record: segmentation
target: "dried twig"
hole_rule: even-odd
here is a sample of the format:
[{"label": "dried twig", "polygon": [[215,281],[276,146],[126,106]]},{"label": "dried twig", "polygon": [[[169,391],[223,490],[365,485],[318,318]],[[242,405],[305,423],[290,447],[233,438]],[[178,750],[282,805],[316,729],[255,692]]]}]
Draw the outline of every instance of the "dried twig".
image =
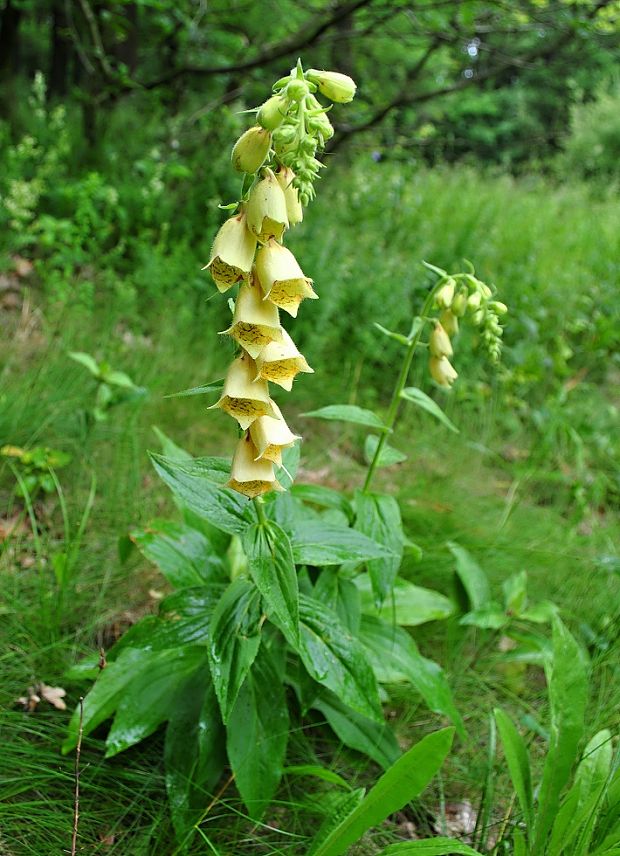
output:
[{"label": "dried twig", "polygon": [[81,746],[83,731],[83,697],[80,697],[79,702],[80,717],[79,718],[79,728],[75,760],[75,779],[74,802],[74,815],[73,830],[71,850],[71,856],[76,856],[77,850],[77,841],[79,817],[80,783],[80,760]]}]

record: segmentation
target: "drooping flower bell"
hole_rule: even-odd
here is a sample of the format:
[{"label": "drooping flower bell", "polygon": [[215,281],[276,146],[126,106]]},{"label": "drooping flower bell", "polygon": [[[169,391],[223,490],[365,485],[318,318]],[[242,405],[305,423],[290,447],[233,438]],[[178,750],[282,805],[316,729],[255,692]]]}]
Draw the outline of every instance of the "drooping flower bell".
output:
[{"label": "drooping flower bell", "polygon": [[440,313],[440,322],[443,328],[448,335],[448,336],[452,337],[458,333],[459,327],[458,319],[449,308]]},{"label": "drooping flower bell", "polygon": [[282,167],[276,174],[277,180],[283,190],[285,196],[288,221],[291,228],[303,221],[303,208],[300,202],[297,189],[292,185],[295,178],[295,174],[289,167]]},{"label": "drooping flower bell", "polygon": [[301,301],[306,298],[317,299],[318,295],[313,291],[311,279],[305,277],[293,254],[287,249],[272,239],[266,244],[260,247],[256,257],[256,272],[265,297],[296,318]]},{"label": "drooping flower bell", "polygon": [[254,360],[271,342],[283,342],[283,331],[280,325],[279,314],[276,305],[269,301],[264,300],[261,288],[257,281],[254,277],[250,282],[242,284],[235,305],[232,324],[223,334],[229,334]]},{"label": "drooping flower bell", "polygon": [[227,372],[221,397],[210,409],[218,408],[223,410],[236,420],[244,431],[259,417],[267,415],[274,417],[275,413],[270,396],[267,382],[262,380],[255,381],[257,372],[255,362],[245,353],[232,362]]},{"label": "drooping flower bell", "polygon": [[281,240],[284,231],[288,226],[287,208],[285,195],[272,170],[266,169],[264,178],[254,185],[250,193],[247,205],[247,223],[250,230],[262,244],[273,238]]},{"label": "drooping flower bell", "polygon": [[219,230],[214,241],[209,262],[203,269],[208,269],[219,291],[223,293],[238,283],[247,281],[250,275],[257,242],[256,237],[248,230],[246,216],[243,212],[226,221]]},{"label": "drooping flower bell", "polygon": [[233,457],[230,480],[225,485],[250,498],[254,498],[273,490],[283,490],[276,478],[272,461],[259,457],[249,433],[239,440]]},{"label": "drooping flower bell", "polygon": [[272,462],[278,466],[282,466],[282,451],[294,445],[301,437],[292,432],[285,421],[279,408],[276,403],[271,403],[276,414],[275,418],[268,416],[261,417],[253,422],[250,427],[249,432],[257,452],[257,460],[264,459]]},{"label": "drooping flower bell", "polygon": [[429,362],[429,368],[432,378],[442,387],[450,388],[459,375],[450,363],[446,356],[438,357],[431,356]]},{"label": "drooping flower bell", "polygon": [[437,322],[431,334],[429,344],[431,356],[436,358],[449,357],[453,355],[453,349],[449,337],[441,323]]},{"label": "drooping flower bell", "polygon": [[271,132],[264,127],[257,125],[244,132],[234,145],[231,156],[231,160],[234,167],[238,172],[252,173],[256,172],[264,162],[271,145]]},{"label": "drooping flower bell", "polygon": [[347,75],[340,73],[313,69],[309,69],[305,76],[312,82],[316,84],[322,95],[337,103],[347,103],[353,100],[356,92],[356,85],[353,79]]},{"label": "drooping flower bell", "polygon": [[274,341],[268,344],[255,359],[258,372],[257,377],[274,383],[288,391],[292,390],[293,381],[298,373],[313,373],[314,371],[308,364],[305,358],[299,351],[288,333],[282,328],[282,339],[278,342]]}]

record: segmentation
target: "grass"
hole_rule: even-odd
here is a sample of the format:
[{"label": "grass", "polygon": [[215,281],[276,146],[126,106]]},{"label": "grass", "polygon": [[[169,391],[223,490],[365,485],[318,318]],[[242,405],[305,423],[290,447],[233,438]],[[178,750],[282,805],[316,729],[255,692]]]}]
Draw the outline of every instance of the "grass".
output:
[{"label": "grass", "polygon": [[[596,668],[589,726],[618,726],[617,643],[620,528],[609,496],[575,517],[571,491],[592,474],[617,472],[618,456],[603,404],[614,406],[601,363],[611,347],[603,320],[593,315],[600,336],[568,327],[567,321],[608,299],[620,258],[611,229],[611,205],[603,199],[586,207],[586,188],[549,189],[537,183],[477,177],[468,171],[414,177],[379,165],[372,176],[354,170],[346,190],[333,190],[313,210],[295,243],[305,268],[316,276],[322,298],[311,322],[299,316],[306,352],[318,373],[296,386],[289,413],[340,400],[384,405],[398,354],[372,333],[371,320],[404,327],[418,286],[426,282],[417,261],[420,256],[448,266],[464,255],[476,259],[481,275],[496,281],[516,311],[516,323],[508,333],[507,374],[499,385],[475,368],[463,342],[456,357],[465,381],[446,406],[462,433],[452,436],[425,416],[407,410],[392,443],[408,453],[408,463],[381,472],[376,485],[398,494],[408,534],[425,550],[421,562],[406,561],[402,572],[412,580],[447,592],[453,587],[453,564],[445,542],[455,539],[478,557],[497,595],[508,574],[527,569],[531,598],[556,600],[573,631],[589,644]],[[228,420],[205,412],[205,399],[162,397],[219,376],[228,356],[214,338],[223,312],[217,301],[196,301],[196,313],[176,312],[173,298],[163,323],[147,313],[139,325],[102,301],[97,315],[49,304],[35,292],[8,321],[0,380],[0,443],[53,446],[71,452],[72,464],[58,472],[73,529],[79,520],[95,472],[98,490],[76,566],[76,587],[59,609],[49,557],[64,545],[57,500],[36,500],[43,549],[37,559],[28,528],[0,544],[0,704],[4,710],[0,727],[0,852],[12,856],[59,853],[70,848],[73,805],[73,760],[58,753],[69,714],[41,704],[34,713],[24,713],[13,704],[36,680],[64,687],[66,669],[85,654],[107,646],[143,612],[155,609],[162,577],[135,556],[122,564],[116,542],[131,527],[172,511],[170,498],[149,469],[145,450],[157,447],[151,426],[156,425],[196,454],[223,453],[234,443]],[[545,723],[544,687],[538,669],[499,666],[490,640],[446,623],[416,630],[422,650],[446,666],[472,739],[450,757],[442,779],[446,799],[476,799],[484,772],[487,714],[496,704]],[[83,748],[80,835],[84,852],[130,854],[173,853],[172,834],[166,808],[160,735],[107,762],[97,734]],[[307,781],[287,776],[264,826],[252,828],[231,784],[211,810],[195,852],[301,854],[315,823]],[[304,434],[304,477],[353,488],[361,484],[363,436],[356,429],[292,418]],[[144,404],[119,406],[106,421],[87,431],[84,412],[92,406],[95,386],[86,371],[66,358],[69,350],[84,350],[105,358],[150,390]],[[323,763],[354,782],[371,783],[378,771],[341,748],[315,720],[294,727],[289,763]],[[400,688],[390,704],[398,737],[406,746],[439,723],[414,697]],[[588,459],[580,471],[573,444],[559,450],[568,470],[558,470],[554,435],[544,417],[554,403],[559,429],[576,428]],[[575,355],[539,379],[541,353],[555,360],[561,350],[557,335],[576,348]],[[585,367],[588,374],[559,406],[562,379]],[[9,516],[20,509],[6,469],[0,476]],[[371,853],[394,832],[390,826],[369,837],[359,852]],[[507,396],[522,402],[525,388],[532,391],[517,415],[506,409]],[[602,458],[593,455],[594,436],[609,437]],[[67,684],[69,707],[75,706],[81,687]],[[554,312],[563,325],[556,336],[547,329]],[[440,798],[435,786],[425,799],[434,811]],[[329,207],[347,212],[335,229]],[[608,253],[600,254],[601,234],[607,235]],[[533,332],[526,344],[521,340],[529,323]],[[415,383],[427,384],[419,367]],[[575,426],[572,400],[581,414]],[[369,204],[384,192],[383,205]]]}]

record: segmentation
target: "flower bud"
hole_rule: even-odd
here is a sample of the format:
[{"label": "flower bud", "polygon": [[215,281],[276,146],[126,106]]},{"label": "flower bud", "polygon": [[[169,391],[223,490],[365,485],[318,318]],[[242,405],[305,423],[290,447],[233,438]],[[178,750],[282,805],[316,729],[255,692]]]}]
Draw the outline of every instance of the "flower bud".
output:
[{"label": "flower bud", "polygon": [[480,306],[481,302],[481,296],[480,292],[474,292],[468,297],[467,304],[468,308],[473,311],[477,310]]},{"label": "flower bud", "polygon": [[287,425],[277,404],[271,403],[276,414],[275,418],[267,416],[261,417],[251,424],[249,432],[257,452],[257,460],[263,459],[270,461],[278,466],[282,466],[282,450],[291,446],[302,437],[292,433]]},{"label": "flower bud", "polygon": [[472,321],[475,326],[478,326],[482,324],[485,318],[485,313],[484,309],[477,309],[472,316]]},{"label": "flower bud", "polygon": [[223,293],[236,284],[248,280],[252,266],[256,245],[256,238],[247,228],[246,216],[242,213],[226,221],[217,233],[212,248],[210,261],[203,269],[209,269],[212,277],[219,291]]},{"label": "flower bud", "polygon": [[248,433],[239,440],[233,457],[230,479],[226,486],[248,497],[253,498],[274,490],[282,490],[281,486],[276,480],[272,463],[266,459],[258,458],[256,449]]},{"label": "flower bud", "polygon": [[505,315],[508,311],[508,307],[503,302],[497,301],[491,301],[489,304],[489,308],[495,312],[499,316]]},{"label": "flower bud", "polygon": [[446,357],[437,357],[431,356],[429,363],[429,367],[431,376],[440,386],[448,388],[452,386],[458,375]]},{"label": "flower bud", "polygon": [[284,193],[286,201],[286,206],[289,228],[303,221],[303,209],[300,202],[297,189],[293,186],[293,182],[295,175],[293,171],[287,167],[282,167],[276,174],[276,178]]},{"label": "flower bud", "polygon": [[453,301],[456,283],[451,277],[437,293],[436,298],[436,302],[439,307],[443,309],[449,309]]},{"label": "flower bud", "polygon": [[257,377],[275,383],[289,392],[292,388],[293,381],[298,373],[313,373],[313,370],[299,351],[288,333],[283,329],[281,329],[282,338],[280,342],[275,341],[267,345],[255,359],[258,372]]},{"label": "flower bud", "polygon": [[256,373],[256,365],[246,353],[232,362],[228,370],[225,380],[222,395],[218,401],[208,409],[220,408],[237,420],[241,428],[245,430],[258,418],[265,415],[274,416],[273,405],[270,398],[267,382],[263,381],[255,381]]},{"label": "flower bud", "polygon": [[272,342],[281,342],[283,334],[279,319],[278,308],[270,301],[263,300],[262,292],[257,280],[241,285],[235,305],[232,325],[221,333],[230,335],[254,360]]},{"label": "flower bud", "polygon": [[446,332],[441,323],[437,323],[430,337],[430,353],[432,357],[439,358],[452,356],[453,351],[449,336]]},{"label": "flower bud", "polygon": [[256,125],[248,130],[238,139],[233,148],[231,156],[231,160],[234,167],[238,172],[253,173],[260,168],[268,154],[271,143],[271,133],[260,125]]},{"label": "flower bud", "polygon": [[333,102],[342,103],[347,103],[353,100],[356,92],[356,85],[352,78],[344,74],[333,72],[310,69],[306,74],[307,78],[318,86],[319,91]]},{"label": "flower bud", "polygon": [[247,206],[247,220],[249,229],[258,239],[261,243],[265,243],[272,238],[281,239],[284,231],[288,226],[286,199],[284,193],[273,172],[268,169],[265,177],[252,187]]},{"label": "flower bud", "polygon": [[489,300],[492,296],[493,293],[490,287],[486,283],[480,282],[479,283],[480,290],[484,299]]},{"label": "flower bud", "polygon": [[467,293],[464,291],[459,291],[455,296],[450,307],[450,311],[457,317],[463,317],[467,308]]},{"label": "flower bud", "polygon": [[294,256],[289,250],[274,240],[271,240],[259,249],[256,259],[256,271],[265,297],[294,317],[297,316],[299,305],[304,298],[319,299],[312,287],[312,280],[305,277]]},{"label": "flower bud", "polygon": [[440,323],[448,335],[448,336],[452,337],[458,333],[459,327],[458,319],[451,310],[447,309],[440,314]]},{"label": "flower bud", "polygon": [[294,78],[287,85],[285,91],[286,95],[291,99],[298,101],[308,95],[310,90],[305,80]]},{"label": "flower bud", "polygon": [[289,104],[289,100],[286,96],[280,95],[274,95],[261,105],[257,113],[257,122],[263,128],[272,131],[279,127],[285,118]]}]

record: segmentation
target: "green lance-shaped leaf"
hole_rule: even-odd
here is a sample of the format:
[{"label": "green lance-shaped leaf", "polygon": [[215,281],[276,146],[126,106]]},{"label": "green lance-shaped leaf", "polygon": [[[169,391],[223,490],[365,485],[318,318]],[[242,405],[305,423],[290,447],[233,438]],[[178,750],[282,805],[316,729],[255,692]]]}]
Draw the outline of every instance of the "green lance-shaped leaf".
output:
[{"label": "green lance-shaped leaf", "polygon": [[350,503],[347,499],[340,491],[320,485],[312,484],[300,484],[298,483],[292,486],[291,492],[293,496],[308,504],[340,511],[346,515],[350,521],[353,517],[353,511]]},{"label": "green lance-shaped leaf", "polygon": [[399,843],[392,845],[381,851],[377,856],[483,856],[477,850],[452,838],[436,837],[431,839]]},{"label": "green lance-shaped leaf", "polygon": [[347,578],[334,567],[326,567],[321,572],[314,588],[314,596],[336,613],[343,624],[354,634],[358,635],[361,617],[361,600],[359,592],[353,581]]},{"label": "green lance-shaped leaf", "polygon": [[411,636],[401,628],[387,623],[371,616],[362,617],[360,636],[378,681],[384,683],[410,682],[424,699],[429,708],[433,711],[449,718],[457,728],[461,737],[465,736],[464,724],[454,702],[449,684],[443,671],[437,663],[422,656]]},{"label": "green lance-shaped leaf", "polygon": [[363,715],[379,721],[383,720],[376,681],[362,645],[342,624],[335,613],[317,600],[300,594],[300,622],[301,642],[298,652],[306,669],[313,679],[334,692],[346,704]]},{"label": "green lance-shaped leaf", "polygon": [[276,615],[287,638],[291,639],[296,647],[299,643],[299,596],[296,569],[289,539],[285,532],[272,520],[264,524],[254,524],[247,529],[243,536],[243,547],[248,559],[250,573],[258,589],[263,596],[267,611]]},{"label": "green lance-shaped leaf", "polygon": [[305,564],[317,566],[336,565],[351,561],[359,563],[384,557],[389,554],[389,550],[356,530],[347,527],[318,520],[309,519],[305,521],[299,520],[294,521],[291,542],[295,564]]},{"label": "green lance-shaped leaf", "polygon": [[166,785],[173,823],[178,838],[186,844],[192,826],[200,817],[209,793],[215,786],[222,773],[226,760],[224,748],[224,733],[217,701],[207,667],[196,673],[178,693],[175,707],[167,726],[164,751]]},{"label": "green lance-shaped leaf", "polygon": [[252,505],[237,492],[221,487],[221,484],[230,476],[230,466],[226,459],[216,458],[193,459],[189,461],[166,458],[151,452],[150,456],[156,471],[177,498],[188,508],[220,529],[230,534],[242,534],[250,523],[256,519]]},{"label": "green lance-shaped leaf", "polygon": [[456,572],[468,598],[470,610],[474,611],[483,610],[491,605],[491,596],[489,583],[485,573],[466,549],[453,542],[448,542],[448,546],[456,561]]},{"label": "green lance-shaped leaf", "polygon": [[551,716],[549,747],[544,767],[542,780],[539,791],[539,804],[535,823],[532,850],[535,854],[544,852],[547,837],[558,808],[560,794],[568,780],[583,732],[588,688],[588,669],[585,653],[556,615],[553,620],[553,657],[546,665]]},{"label": "green lance-shaped leaf", "polygon": [[90,355],[84,352],[69,352],[68,356],[76,362],[82,365],[96,378],[100,378],[100,367],[98,362]]},{"label": "green lance-shaped leaf", "polygon": [[353,405],[330,405],[319,409],[302,414],[302,416],[316,418],[331,421],[339,421],[374,428],[385,432],[387,428],[383,423],[379,417],[372,411]]},{"label": "green lance-shaped leaf", "polygon": [[179,392],[166,395],[164,398],[189,397],[200,395],[220,394],[223,388],[224,381],[221,379],[213,382],[209,384],[186,389]]},{"label": "green lance-shaped leaf", "polygon": [[210,626],[209,663],[213,682],[220,706],[223,721],[226,724],[240,689],[258,652],[260,644],[260,595],[253,583],[243,577],[239,577],[229,585],[213,613]]},{"label": "green lance-shaped leaf", "polygon": [[198,586],[223,577],[224,571],[223,563],[204,534],[184,523],[162,520],[154,520],[143,530],[133,530],[130,535],[132,541],[147,559],[157,565],[170,584],[176,588]]},{"label": "green lance-shaped leaf", "polygon": [[398,502],[393,496],[360,491],[355,493],[356,522],[354,527],[375,542],[384,546],[388,555],[366,562],[371,581],[376,602],[380,606],[391,590],[402,560],[405,539]]},{"label": "green lance-shaped leaf", "polygon": [[401,391],[401,398],[414,404],[431,415],[454,433],[459,433],[459,430],[452,422],[434,400],[421,390],[415,387],[407,387]]},{"label": "green lance-shaped leaf", "polygon": [[282,775],[287,743],[289,723],[284,685],[268,651],[264,647],[256,659],[242,687],[230,716],[227,731],[227,751],[238,789],[251,817],[258,820],[273,797]]},{"label": "green lance-shaped leaf", "polygon": [[451,616],[454,612],[455,607],[452,601],[444,595],[433,590],[417,586],[398,577],[394,583],[392,596],[388,597],[380,608],[376,606],[370,578],[368,574],[361,574],[353,579],[360,592],[362,612],[382,619],[389,623],[407,626],[416,626],[433,620],[442,620]]},{"label": "green lance-shaped leaf", "polygon": [[532,785],[530,764],[527,749],[523,740],[510,718],[500,709],[495,709],[494,714],[498,729],[502,742],[505,756],[513,786],[518,799],[525,822],[527,834],[531,836],[534,814]]},{"label": "green lance-shaped leaf", "polygon": [[[407,455],[400,451],[384,443],[382,447],[375,467],[389,467],[403,462],[407,459]],[[379,437],[374,434],[370,434],[365,438],[364,449],[364,458],[369,465],[374,458],[379,442]]]},{"label": "green lance-shaped leaf", "polygon": [[367,830],[381,823],[389,816],[420,795],[441,767],[450,749],[454,733],[453,727],[428,735],[397,760],[383,775],[358,806],[323,840],[318,838],[311,846],[308,856],[339,856],[363,836]]}]

